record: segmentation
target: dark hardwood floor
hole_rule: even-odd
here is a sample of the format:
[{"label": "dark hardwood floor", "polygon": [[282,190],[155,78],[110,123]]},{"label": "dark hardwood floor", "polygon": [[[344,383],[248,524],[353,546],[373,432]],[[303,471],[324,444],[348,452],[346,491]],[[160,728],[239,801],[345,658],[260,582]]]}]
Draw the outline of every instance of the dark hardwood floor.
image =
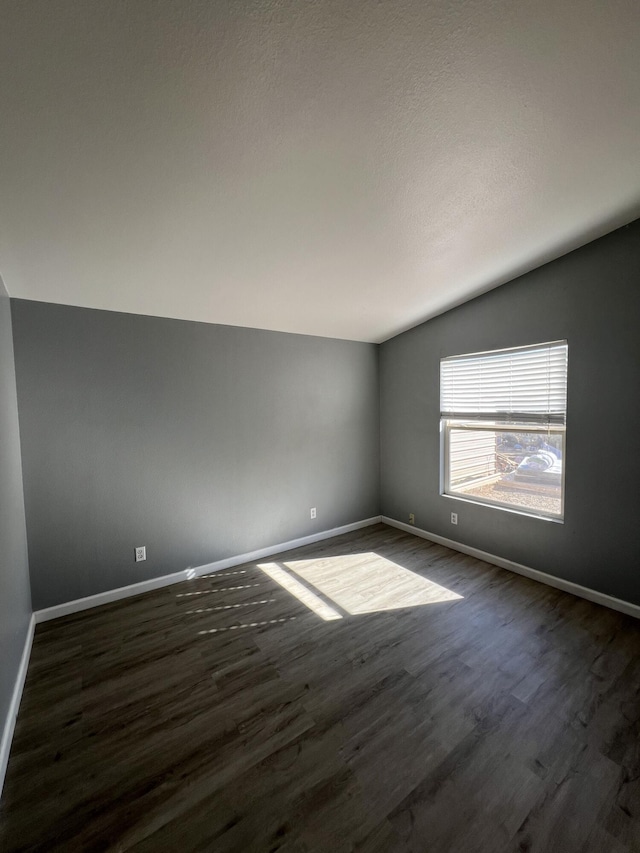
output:
[{"label": "dark hardwood floor", "polygon": [[[0,812],[0,848],[4,851],[238,851],[407,853],[510,853],[617,853],[640,850],[640,624],[634,620],[380,524],[352,534],[44,624],[37,629]],[[309,599],[305,605],[278,581]]]}]

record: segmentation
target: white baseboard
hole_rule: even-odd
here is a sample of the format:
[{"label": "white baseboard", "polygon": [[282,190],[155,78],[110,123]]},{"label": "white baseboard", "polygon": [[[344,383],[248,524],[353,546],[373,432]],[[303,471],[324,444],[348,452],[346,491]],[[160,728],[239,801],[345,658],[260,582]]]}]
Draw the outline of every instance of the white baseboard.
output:
[{"label": "white baseboard", "polygon": [[178,572],[107,591],[44,609],[39,610],[34,613],[36,623],[40,623],[149,591],[211,573],[254,561],[306,545],[354,531],[381,522],[380,515],[264,548],[227,558],[194,568],[189,568]]},{"label": "white baseboard", "polygon": [[432,533],[382,515],[382,522],[388,525],[463,553],[553,587],[636,618],[640,618],[640,606],[625,601],[552,575],[531,568]]},{"label": "white baseboard", "polygon": [[29,624],[20,663],[16,677],[13,693],[4,725],[0,747],[0,796],[1,798],[8,763],[15,726],[26,678],[36,621],[32,613]]}]

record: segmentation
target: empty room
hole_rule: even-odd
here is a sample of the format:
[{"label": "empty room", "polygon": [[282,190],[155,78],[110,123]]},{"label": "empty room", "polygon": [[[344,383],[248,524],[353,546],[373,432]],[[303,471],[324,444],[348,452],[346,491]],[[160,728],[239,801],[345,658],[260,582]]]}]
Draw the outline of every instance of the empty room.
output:
[{"label": "empty room", "polygon": [[638,853],[640,844],[640,7],[636,0],[539,2],[403,0],[2,0],[0,9],[0,850],[81,853]]}]

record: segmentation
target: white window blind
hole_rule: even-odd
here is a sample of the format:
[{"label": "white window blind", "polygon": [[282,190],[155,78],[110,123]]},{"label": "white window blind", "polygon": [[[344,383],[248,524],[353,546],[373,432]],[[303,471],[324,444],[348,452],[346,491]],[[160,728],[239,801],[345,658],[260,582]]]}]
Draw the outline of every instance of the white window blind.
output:
[{"label": "white window blind", "polygon": [[450,357],[441,360],[441,413],[443,418],[565,424],[567,384],[567,342],[561,341],[520,348]]}]

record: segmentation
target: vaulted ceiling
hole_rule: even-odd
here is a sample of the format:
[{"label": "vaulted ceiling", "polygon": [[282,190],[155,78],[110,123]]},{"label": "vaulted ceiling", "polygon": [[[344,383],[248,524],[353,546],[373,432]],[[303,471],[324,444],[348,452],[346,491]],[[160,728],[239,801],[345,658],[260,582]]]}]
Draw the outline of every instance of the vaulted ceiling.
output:
[{"label": "vaulted ceiling", "polygon": [[0,269],[10,296],[137,313],[378,342],[640,216],[640,3],[636,0],[341,0],[3,0],[0,33]]}]

